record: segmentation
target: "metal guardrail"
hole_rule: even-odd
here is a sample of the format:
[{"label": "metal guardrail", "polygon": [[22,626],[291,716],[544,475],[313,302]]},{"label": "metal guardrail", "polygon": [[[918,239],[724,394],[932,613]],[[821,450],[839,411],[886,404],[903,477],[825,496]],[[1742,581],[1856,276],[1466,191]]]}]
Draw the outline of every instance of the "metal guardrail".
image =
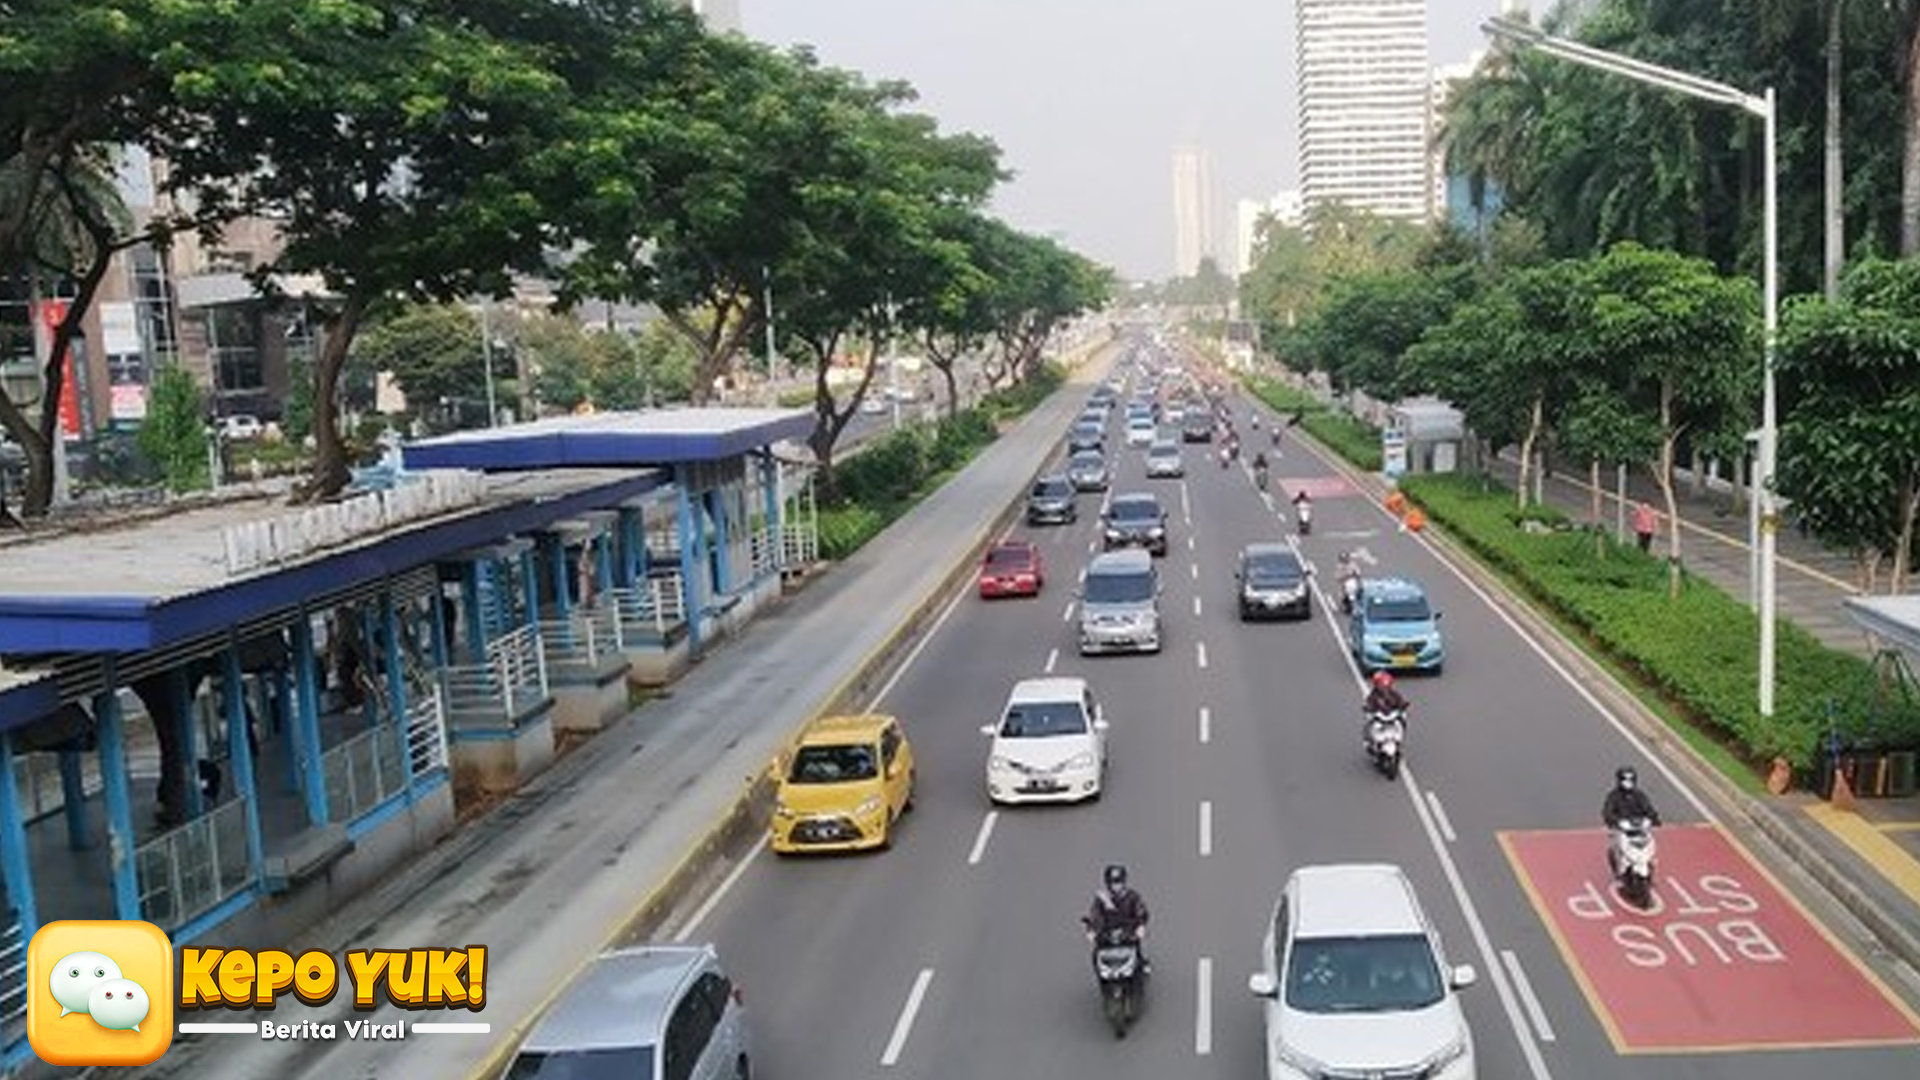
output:
[{"label": "metal guardrail", "polygon": [[800,570],[819,562],[817,528],[813,522],[786,522],[781,525],[780,566],[786,570]]},{"label": "metal guardrail", "polygon": [[142,917],[168,931],[178,927],[253,884],[261,869],[251,863],[248,838],[249,799],[232,798],[208,813],[140,845],[135,851],[135,865]]},{"label": "metal guardrail", "polygon": [[326,751],[320,758],[330,820],[339,824],[349,823],[374,810],[391,796],[403,790],[408,778],[399,751],[397,732],[387,723],[380,724]]},{"label": "metal guardrail", "polygon": [[756,579],[776,573],[781,567],[781,557],[783,553],[771,530],[760,529],[753,532],[749,538],[750,569],[752,577]]},{"label": "metal guardrail", "polygon": [[449,665],[445,672],[446,708],[448,715],[476,714],[512,717],[527,699],[546,696],[549,684],[546,658],[538,627],[524,626],[494,640],[487,646],[487,661],[483,664]]},{"label": "metal guardrail", "polygon": [[408,759],[411,775],[416,778],[446,767],[448,760],[444,706],[440,689],[434,688],[430,693],[410,701],[406,726]]},{"label": "metal guardrail", "polygon": [[682,577],[677,571],[664,571],[651,575],[635,587],[610,590],[608,594],[621,624],[623,637],[650,632],[661,637],[686,622],[685,601]]},{"label": "metal guardrail", "polygon": [[597,669],[608,656],[624,650],[623,620],[616,604],[607,603],[576,609],[565,619],[542,620],[540,624],[542,645],[548,665]]},{"label": "metal guardrail", "polygon": [[25,1037],[27,1002],[26,939],[16,911],[9,911],[6,928],[0,935],[0,1042],[9,1045]]}]

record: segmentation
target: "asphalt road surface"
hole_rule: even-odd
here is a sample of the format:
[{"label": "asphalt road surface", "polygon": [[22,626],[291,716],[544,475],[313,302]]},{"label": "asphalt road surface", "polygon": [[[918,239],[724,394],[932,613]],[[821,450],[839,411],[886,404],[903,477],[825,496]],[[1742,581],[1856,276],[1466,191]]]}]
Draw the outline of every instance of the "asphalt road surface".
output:
[{"label": "asphalt road surface", "polygon": [[[1685,830],[1710,813],[1468,583],[1358,491],[1342,492],[1329,465],[1290,441],[1273,470],[1278,486],[1315,486],[1315,534],[1297,541],[1329,590],[1336,553],[1347,548],[1424,584],[1442,612],[1450,662],[1441,678],[1402,680],[1413,705],[1406,772],[1393,784],[1368,769],[1359,749],[1360,684],[1343,651],[1340,621],[1321,593],[1308,623],[1240,624],[1234,604],[1233,557],[1243,543],[1292,535],[1282,496],[1264,500],[1242,466],[1223,470],[1201,445],[1187,446],[1187,479],[1144,481],[1140,451],[1116,450],[1119,490],[1157,490],[1169,510],[1173,546],[1162,563],[1165,647],[1161,655],[1079,658],[1069,604],[1094,542],[1099,498],[1084,495],[1077,526],[1017,530],[1040,542],[1049,575],[1040,599],[984,602],[964,594],[878,705],[902,717],[919,759],[919,800],[889,852],[857,857],[754,858],[689,934],[715,943],[743,989],[756,1044],[756,1075],[773,1080],[1264,1077],[1262,1013],[1245,987],[1279,886],[1301,863],[1386,860],[1407,868],[1455,963],[1475,965],[1480,982],[1462,993],[1484,1078],[1826,1080],[1917,1074],[1920,1058],[1912,1012],[1890,996],[1902,977],[1853,959],[1850,938],[1818,903],[1805,911],[1714,829]],[[1014,681],[1051,672],[1087,676],[1113,724],[1107,796],[1096,804],[991,809],[984,792],[985,737]],[[1578,895],[1582,875],[1604,866],[1597,809],[1617,763],[1637,763],[1681,853],[1663,861],[1662,918],[1638,921]],[[1125,861],[1154,912],[1148,948],[1156,966],[1145,1017],[1120,1041],[1102,1023],[1079,921],[1106,862]]]}]

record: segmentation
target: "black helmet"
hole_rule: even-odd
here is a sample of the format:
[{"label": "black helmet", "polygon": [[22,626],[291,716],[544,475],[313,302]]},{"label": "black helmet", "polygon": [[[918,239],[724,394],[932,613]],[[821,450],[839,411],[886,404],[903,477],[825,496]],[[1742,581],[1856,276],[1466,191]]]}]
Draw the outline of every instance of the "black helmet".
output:
[{"label": "black helmet", "polygon": [[1631,766],[1621,766],[1616,771],[1615,775],[1617,787],[1622,790],[1629,790],[1637,787],[1637,771]]},{"label": "black helmet", "polygon": [[1110,889],[1120,889],[1126,887],[1128,878],[1128,871],[1123,865],[1113,864],[1106,866],[1103,877],[1105,885]]}]

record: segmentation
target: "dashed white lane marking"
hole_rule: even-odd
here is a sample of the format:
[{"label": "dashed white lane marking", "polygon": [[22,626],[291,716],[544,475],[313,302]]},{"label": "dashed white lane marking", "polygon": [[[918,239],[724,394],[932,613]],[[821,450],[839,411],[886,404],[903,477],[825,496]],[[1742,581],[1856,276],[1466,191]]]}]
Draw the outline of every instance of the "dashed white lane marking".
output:
[{"label": "dashed white lane marking", "polygon": [[1543,1008],[1528,979],[1516,954],[1510,950],[1502,950],[1501,958],[1515,986],[1530,1020],[1541,1042],[1548,1043],[1556,1041],[1556,1036]]},{"label": "dashed white lane marking", "polygon": [[1190,552],[1196,550],[1196,538],[1192,535],[1187,536],[1187,545]]},{"label": "dashed white lane marking", "polygon": [[684,943],[689,940],[705,919],[727,894],[767,845],[768,837],[763,835],[692,915],[674,938],[675,943]]},{"label": "dashed white lane marking", "polygon": [[1212,825],[1213,821],[1212,804],[1211,800],[1203,800],[1199,805],[1199,852],[1202,857],[1211,856],[1213,843],[1213,832]]},{"label": "dashed white lane marking", "polygon": [[1445,840],[1450,843],[1455,843],[1458,839],[1444,808],[1435,792],[1429,789],[1424,792],[1424,796],[1434,816],[1436,824]]},{"label": "dashed white lane marking", "polygon": [[1196,619],[1202,615],[1202,599],[1198,596],[1193,597],[1193,612]]},{"label": "dashed white lane marking", "polygon": [[1210,957],[1202,957],[1197,960],[1196,985],[1197,991],[1195,1033],[1195,1055],[1206,1056],[1212,1052],[1212,962]]},{"label": "dashed white lane marking", "polygon": [[1196,642],[1197,656],[1197,664],[1199,668],[1203,670],[1208,667],[1208,657],[1205,642]]},{"label": "dashed white lane marking", "polygon": [[913,1022],[922,1003],[934,972],[932,968],[925,968],[918,973],[881,1059],[882,1067],[891,1067],[897,1064],[911,1030]]},{"label": "dashed white lane marking", "polygon": [[1066,604],[1062,618],[1064,622],[1071,622],[1075,608],[1074,602],[1070,601]]},{"label": "dashed white lane marking", "polygon": [[1198,580],[1199,576],[1199,569],[1197,563],[1190,563],[1190,575],[1193,580]]},{"label": "dashed white lane marking", "polygon": [[1084,566],[1078,571],[1077,580],[1080,583],[1084,583],[1086,576],[1086,570]]},{"label": "dashed white lane marking", "polygon": [[1199,741],[1203,744],[1210,743],[1211,723],[1211,715],[1209,707],[1203,706],[1199,708]]},{"label": "dashed white lane marking", "polygon": [[968,856],[968,865],[978,865],[982,858],[997,821],[998,812],[995,810],[986,812]]},{"label": "dashed white lane marking", "polygon": [[1045,667],[1045,671],[1048,675],[1053,673],[1058,662],[1059,656],[1059,652],[1058,648],[1053,648],[1050,652],[1047,659]]}]

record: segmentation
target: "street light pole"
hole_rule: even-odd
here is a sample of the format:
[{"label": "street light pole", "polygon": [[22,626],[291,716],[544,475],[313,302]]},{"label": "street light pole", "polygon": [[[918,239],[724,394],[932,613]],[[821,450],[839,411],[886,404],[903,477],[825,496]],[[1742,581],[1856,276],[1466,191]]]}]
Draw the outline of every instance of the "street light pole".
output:
[{"label": "street light pole", "polygon": [[482,298],[480,314],[483,352],[485,390],[488,413],[488,428],[496,427],[498,422],[498,411],[493,370],[493,357],[490,324],[490,299]]},{"label": "street light pole", "polygon": [[1776,544],[1778,509],[1775,488],[1778,441],[1775,372],[1778,332],[1778,188],[1776,94],[1771,86],[1759,97],[1728,85],[1547,34],[1525,23],[1497,17],[1483,24],[1484,33],[1567,61],[1702,100],[1736,107],[1760,119],[1764,126],[1763,291],[1764,335],[1762,416],[1757,441],[1758,483],[1754,485],[1759,514],[1758,602],[1759,608],[1758,709],[1762,717],[1771,717],[1774,709],[1777,637]]}]

